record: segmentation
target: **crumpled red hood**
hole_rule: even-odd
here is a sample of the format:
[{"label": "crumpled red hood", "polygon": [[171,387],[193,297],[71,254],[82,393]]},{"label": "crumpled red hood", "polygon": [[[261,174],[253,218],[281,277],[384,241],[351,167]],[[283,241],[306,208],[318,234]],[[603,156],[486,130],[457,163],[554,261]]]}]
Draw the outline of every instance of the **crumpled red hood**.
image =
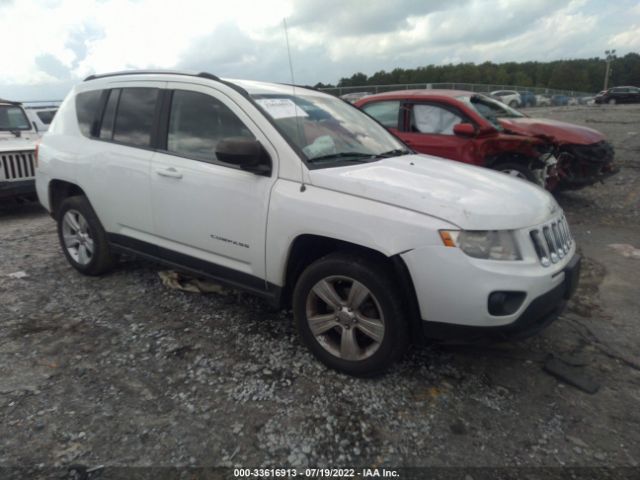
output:
[{"label": "crumpled red hood", "polygon": [[529,118],[503,118],[499,119],[500,124],[505,128],[515,133],[526,135],[542,135],[554,138],[558,143],[565,144],[574,144],[587,145],[599,142],[605,139],[604,135],[594,129],[564,122],[549,119]]}]

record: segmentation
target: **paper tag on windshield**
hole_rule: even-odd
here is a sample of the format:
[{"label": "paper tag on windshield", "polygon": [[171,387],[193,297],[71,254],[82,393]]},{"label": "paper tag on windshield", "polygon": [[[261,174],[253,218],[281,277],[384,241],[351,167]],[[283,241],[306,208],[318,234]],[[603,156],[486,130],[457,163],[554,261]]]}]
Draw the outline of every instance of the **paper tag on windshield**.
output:
[{"label": "paper tag on windshield", "polygon": [[269,113],[272,118],[275,119],[295,117],[308,117],[307,113],[296,105],[292,100],[285,98],[271,98],[267,99],[257,99],[256,102]]}]

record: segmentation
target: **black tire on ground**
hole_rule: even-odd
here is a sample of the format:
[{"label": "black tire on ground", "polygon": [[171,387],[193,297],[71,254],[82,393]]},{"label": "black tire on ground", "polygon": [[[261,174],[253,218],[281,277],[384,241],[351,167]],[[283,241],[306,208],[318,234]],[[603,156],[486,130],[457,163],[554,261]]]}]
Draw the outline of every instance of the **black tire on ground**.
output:
[{"label": "black tire on ground", "polygon": [[[531,170],[527,167],[523,165],[513,162],[506,162],[494,166],[493,169],[503,173],[508,174],[522,178],[538,185],[537,179]],[[519,175],[513,175],[513,172],[517,172]]]},{"label": "black tire on ground", "polygon": [[610,105],[614,105],[616,104],[616,100],[613,98],[612,98],[608,100],[608,104]]},{"label": "black tire on ground", "polygon": [[517,108],[518,106],[518,102],[514,100],[513,100],[509,102],[509,106],[512,108]]},{"label": "black tire on ground", "polygon": [[[401,298],[393,281],[393,273],[384,263],[366,255],[339,253],[332,253],[316,261],[306,268],[297,281],[293,294],[293,311],[299,333],[304,343],[319,360],[329,367],[344,373],[356,376],[373,376],[381,373],[404,355],[408,344],[408,328],[405,311],[402,305]],[[384,333],[377,349],[368,357],[361,360],[345,360],[327,351],[312,332],[307,319],[307,302],[312,289],[322,280],[333,276],[342,276],[351,278],[365,286],[377,301],[384,319]]]},{"label": "black tire on ground", "polygon": [[[86,197],[81,195],[66,198],[62,203],[59,208],[56,215],[57,226],[59,241],[65,256],[70,264],[82,274],[94,276],[105,273],[112,269],[115,263],[114,258],[107,240],[106,233],[97,216]],[[94,250],[89,262],[84,265],[75,260],[71,255],[65,245],[63,234],[63,221],[65,214],[70,210],[74,210],[84,217],[88,225],[89,236],[93,240]]]}]

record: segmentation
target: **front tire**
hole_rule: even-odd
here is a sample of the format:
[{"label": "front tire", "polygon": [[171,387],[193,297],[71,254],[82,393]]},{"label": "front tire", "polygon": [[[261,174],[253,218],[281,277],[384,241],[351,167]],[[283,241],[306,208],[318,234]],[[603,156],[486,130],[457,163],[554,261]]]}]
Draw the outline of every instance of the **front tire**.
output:
[{"label": "front tire", "polygon": [[369,376],[379,374],[402,356],[406,349],[408,338],[407,326],[400,298],[392,281],[393,274],[384,263],[365,256],[337,253],[321,258],[306,268],[297,281],[293,294],[293,312],[301,338],[314,355],[328,367],[354,376]]},{"label": "front tire", "polygon": [[84,274],[93,276],[105,273],[113,268],[114,260],[106,237],[106,233],[87,198],[83,196],[72,196],[63,201],[57,213],[58,235],[61,246],[68,261],[75,269]]},{"label": "front tire", "polygon": [[526,167],[516,163],[512,163],[502,163],[494,167],[494,169],[502,173],[518,178],[529,181],[533,183],[538,184],[536,177],[530,169]]}]

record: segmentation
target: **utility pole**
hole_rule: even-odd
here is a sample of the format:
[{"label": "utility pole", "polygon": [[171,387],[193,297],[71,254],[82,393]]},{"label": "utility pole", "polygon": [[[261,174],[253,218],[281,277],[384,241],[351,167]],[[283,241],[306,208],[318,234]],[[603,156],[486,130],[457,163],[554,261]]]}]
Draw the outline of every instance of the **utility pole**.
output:
[{"label": "utility pole", "polygon": [[606,65],[606,69],[604,83],[604,90],[606,91],[608,87],[608,83],[610,74],[610,65],[612,61],[616,58],[615,54],[616,50],[612,49],[613,50],[605,50],[606,59],[605,57]]}]

